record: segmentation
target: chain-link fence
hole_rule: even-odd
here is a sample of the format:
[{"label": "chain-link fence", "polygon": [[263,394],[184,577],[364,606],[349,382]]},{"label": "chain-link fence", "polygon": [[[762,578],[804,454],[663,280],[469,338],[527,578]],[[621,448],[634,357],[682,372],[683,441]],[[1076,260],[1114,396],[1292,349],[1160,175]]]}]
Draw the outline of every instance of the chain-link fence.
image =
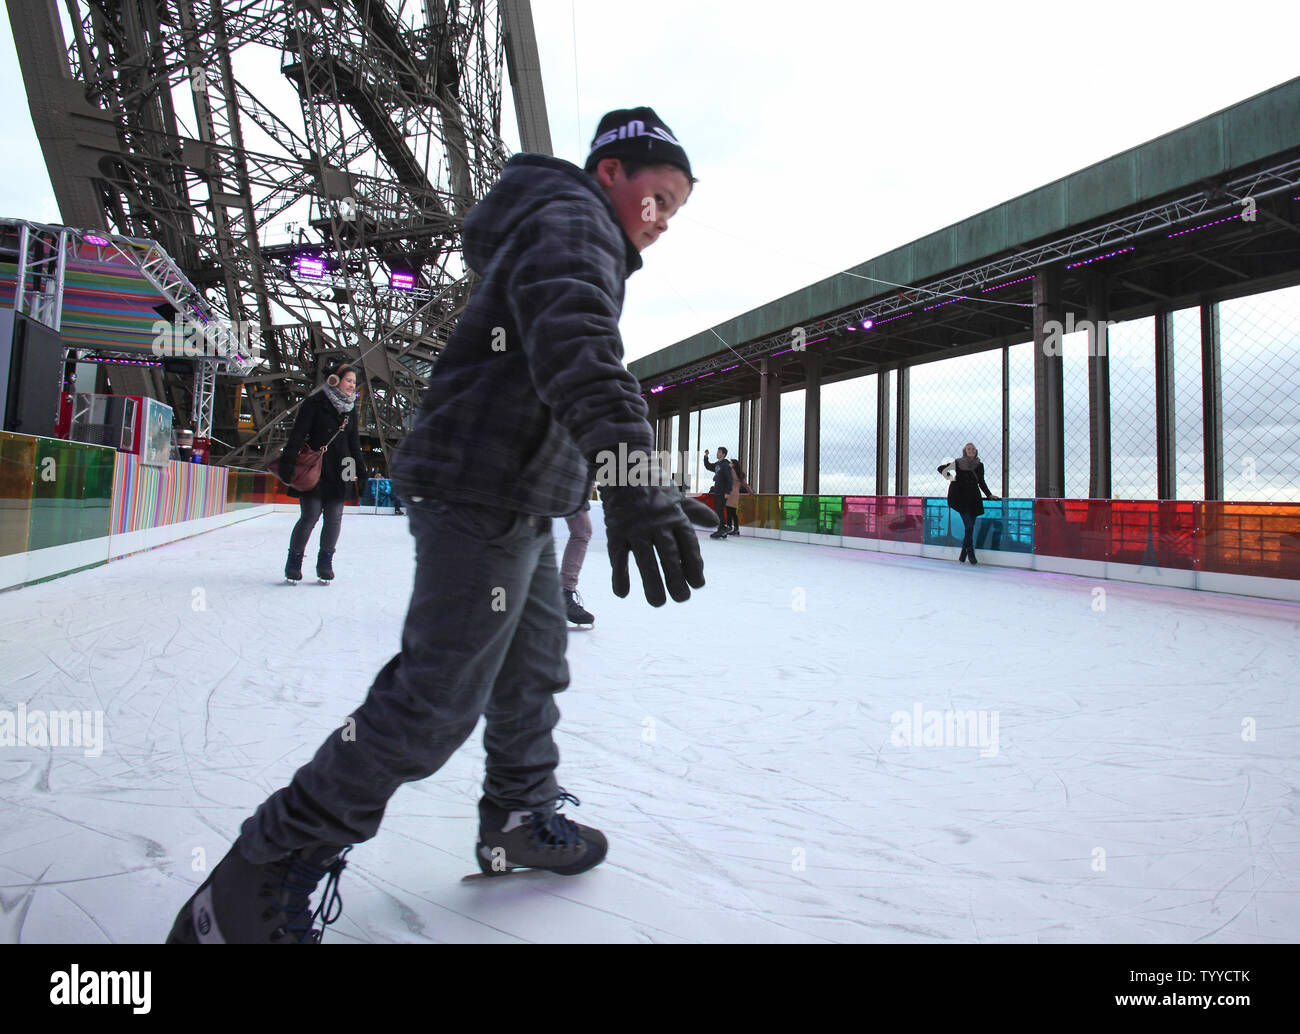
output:
[{"label": "chain-link fence", "polygon": [[741,454],[739,434],[740,426],[740,403],[707,409],[697,414],[697,423],[692,424],[692,455],[688,461],[694,468],[693,490],[699,492],[706,491],[712,483],[713,475],[703,465],[703,449],[709,449],[711,461],[717,459],[717,448],[721,446],[727,448],[729,456],[737,459]]},{"label": "chain-link fence", "polygon": [[873,374],[822,386],[820,401],[821,435],[819,466],[819,491],[825,494],[842,495],[873,495],[876,487],[876,399],[878,376]]},{"label": "chain-link fence", "polygon": [[1002,444],[1002,351],[996,350],[911,368],[909,381],[911,419],[909,424],[908,495],[943,495],[948,485],[936,469],[942,462],[959,457],[966,443],[974,443],[985,468],[985,478],[993,494],[1001,494]]},{"label": "chain-link fence", "polygon": [[[1300,286],[1226,301],[1218,306],[1221,375],[1223,496],[1226,501],[1300,502]],[[1021,499],[1035,495],[1035,410],[1033,342],[1008,347],[1007,470],[1003,481],[1002,351],[997,349],[910,368],[909,495],[942,495],[944,487],[934,470],[943,460],[957,456],[967,441],[977,444],[992,493]],[[1155,317],[1110,323],[1107,340],[1112,499],[1158,499],[1155,355]],[[822,386],[818,490],[824,494],[875,494],[877,392],[880,375],[873,374]],[[1175,499],[1206,499],[1201,309],[1187,308],[1172,313],[1173,435]],[[1091,446],[1088,333],[1080,331],[1062,336],[1065,497],[1088,498],[1091,487]],[[779,492],[803,493],[805,391],[781,395]],[[726,446],[738,456],[740,406],[735,403],[693,415],[691,448]],[[889,395],[888,492],[893,494],[897,481],[895,452],[898,373],[884,374]],[[697,484],[710,482],[701,466]]]},{"label": "chain-link fence", "polygon": [[1224,499],[1247,501],[1300,501],[1300,286],[1223,302],[1219,307],[1222,381]]},{"label": "chain-link fence", "polygon": [[1199,309],[1191,308],[1176,311],[1173,316],[1174,409],[1175,441],[1175,499],[1198,500],[1205,498],[1205,465],[1204,458],[1200,324]]},{"label": "chain-link fence", "polygon": [[781,436],[779,488],[780,493],[798,494],[803,492],[805,417],[805,390],[784,393],[781,397]]},{"label": "chain-link fence", "polygon": [[1117,323],[1109,328],[1107,347],[1110,389],[1111,459],[1112,497],[1122,499],[1146,500],[1158,498],[1157,434],[1155,396],[1155,321],[1153,317]]},{"label": "chain-link fence", "polygon": [[1036,490],[1035,461],[1036,438],[1035,426],[1034,347],[1032,340],[1009,347],[1008,420],[1009,459],[1007,480],[1000,493],[1007,498],[1033,498]]}]

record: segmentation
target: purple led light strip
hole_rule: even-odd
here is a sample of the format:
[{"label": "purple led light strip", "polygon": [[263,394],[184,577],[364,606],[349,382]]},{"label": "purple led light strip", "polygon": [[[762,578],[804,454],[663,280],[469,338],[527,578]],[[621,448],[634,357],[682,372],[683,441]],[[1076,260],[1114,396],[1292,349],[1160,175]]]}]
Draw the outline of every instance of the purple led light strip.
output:
[{"label": "purple led light strip", "polygon": [[1127,247],[1102,255],[1096,256],[1092,258],[1069,264],[1064,268],[1071,269],[1086,265],[1123,254],[1134,250],[1134,247]]},{"label": "purple led light strip", "polygon": [[1245,212],[1239,214],[1226,217],[1183,230],[1167,234],[1167,238],[1171,238],[1183,235],[1201,229],[1227,222],[1234,221],[1242,218]]},{"label": "purple led light strip", "polygon": [[997,290],[1009,286],[1034,279],[1033,274],[992,286],[980,288],[982,292],[987,292]]}]

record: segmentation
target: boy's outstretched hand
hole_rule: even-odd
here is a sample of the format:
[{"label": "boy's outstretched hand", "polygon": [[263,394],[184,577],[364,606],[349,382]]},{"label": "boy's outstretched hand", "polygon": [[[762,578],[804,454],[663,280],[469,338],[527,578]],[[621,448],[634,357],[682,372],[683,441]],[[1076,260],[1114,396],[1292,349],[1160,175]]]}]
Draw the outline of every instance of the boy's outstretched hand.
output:
[{"label": "boy's outstretched hand", "polygon": [[656,608],[666,602],[664,583],[675,602],[683,602],[690,598],[690,589],[704,587],[703,565],[697,537],[691,526],[716,527],[719,521],[711,508],[686,496],[676,485],[667,487],[641,486],[603,486],[598,489],[604,510],[609,555],[613,571],[612,586],[616,597],[625,598],[629,593],[628,553],[633,553],[640,572],[647,601]]}]

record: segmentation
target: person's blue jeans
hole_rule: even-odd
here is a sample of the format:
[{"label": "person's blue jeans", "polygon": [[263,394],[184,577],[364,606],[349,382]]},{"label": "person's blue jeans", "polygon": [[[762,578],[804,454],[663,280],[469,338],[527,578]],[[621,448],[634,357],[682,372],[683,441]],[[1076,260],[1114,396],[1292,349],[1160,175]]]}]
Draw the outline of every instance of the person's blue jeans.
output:
[{"label": "person's blue jeans", "polygon": [[481,715],[486,717],[484,740],[487,755],[484,797],[505,810],[522,810],[554,802],[559,791],[554,773],[559,755],[551,733],[560,715],[553,696],[568,686],[567,623],[562,601],[550,520],[482,506],[407,501],[417,555],[414,586],[399,652],[379,671],[364,702],[295,775],[289,786],[276,792],[241,826],[240,851],[248,861],[261,865],[297,849],[323,844],[342,846],[365,841],[376,834],[389,799],[400,785],[432,775],[470,737]]}]

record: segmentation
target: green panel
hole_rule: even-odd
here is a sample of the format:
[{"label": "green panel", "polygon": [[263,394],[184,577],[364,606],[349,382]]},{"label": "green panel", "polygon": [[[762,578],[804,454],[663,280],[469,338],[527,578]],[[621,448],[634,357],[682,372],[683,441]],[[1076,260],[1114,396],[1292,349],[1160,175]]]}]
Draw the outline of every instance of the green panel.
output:
[{"label": "green panel", "polygon": [[1294,147],[1300,138],[1300,77],[1243,104],[1227,109],[1222,116],[1223,130],[1228,164],[1235,166],[1255,161]]},{"label": "green panel", "polygon": [[931,279],[951,269],[954,264],[954,240],[952,235],[945,230],[925,236],[912,244],[915,279],[921,280]]},{"label": "green panel", "polygon": [[800,495],[780,495],[781,515],[780,530],[792,532],[812,532],[816,530],[817,524],[816,497]]},{"label": "green panel", "polygon": [[[955,265],[964,265],[981,261],[1001,248],[1007,238],[1007,207],[1006,204],[987,210],[953,227]],[[897,280],[902,283],[907,281]]]},{"label": "green panel", "polygon": [[1186,185],[1188,169],[1205,169],[1217,174],[1227,167],[1221,121],[1216,120],[1209,125],[1184,128],[1152,141],[1137,152],[1137,166],[1138,186],[1143,196],[1150,197],[1175,190]]},{"label": "green panel", "polygon": [[781,513],[780,529],[785,531],[815,534],[840,535],[843,497],[823,495],[781,495],[780,499]]},{"label": "green panel", "polygon": [[0,555],[12,555],[27,552],[32,507],[33,477],[35,468],[37,439],[0,431]]},{"label": "green panel", "polygon": [[31,530],[28,548],[33,550],[104,537],[109,534],[115,453],[112,449],[52,439],[40,438],[37,445]]},{"label": "green panel", "polygon": [[822,534],[837,535],[841,534],[841,529],[843,505],[843,496],[832,496],[822,495],[817,498],[820,514],[820,525]]},{"label": "green panel", "polygon": [[1007,225],[1009,233],[1007,247],[1019,247],[1021,243],[1059,234],[1065,226],[1068,193],[1063,181],[1058,181],[1007,203]]},{"label": "green panel", "polygon": [[1132,205],[1138,201],[1137,164],[1133,153],[1129,152],[1091,166],[1070,176],[1066,184],[1068,192],[1066,218],[1069,225],[1099,220],[1119,209]]}]

